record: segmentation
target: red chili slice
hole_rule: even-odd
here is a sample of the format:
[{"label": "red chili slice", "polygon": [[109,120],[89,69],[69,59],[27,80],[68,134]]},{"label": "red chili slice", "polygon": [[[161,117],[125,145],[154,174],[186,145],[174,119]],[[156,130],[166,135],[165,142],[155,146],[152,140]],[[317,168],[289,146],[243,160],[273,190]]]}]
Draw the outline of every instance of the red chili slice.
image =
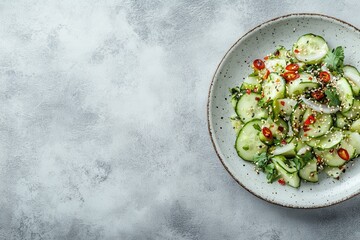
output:
[{"label": "red chili slice", "polygon": [[300,77],[300,75],[298,73],[291,71],[287,72],[286,71],[283,75],[283,76],[287,82],[293,81],[294,80]]},{"label": "red chili slice", "polygon": [[248,88],[246,91],[247,94],[250,94],[251,92],[250,88],[249,90]]},{"label": "red chili slice", "polygon": [[323,99],[325,95],[324,95],[323,91],[319,90],[317,90],[313,92],[312,91],[311,95],[314,99],[319,100]]},{"label": "red chili slice", "polygon": [[294,50],[295,53],[299,53],[300,51],[297,49]]},{"label": "red chili slice", "polygon": [[254,69],[255,68],[259,70],[264,69],[265,67],[265,66],[264,62],[260,59],[255,59],[253,62]]},{"label": "red chili slice", "polygon": [[307,126],[316,122],[315,116],[313,115],[311,115],[305,120],[304,125]]},{"label": "red chili slice", "polygon": [[278,181],[279,184],[284,185],[286,184],[285,180],[282,178],[281,177]]},{"label": "red chili slice", "polygon": [[339,148],[337,152],[339,157],[346,161],[348,161],[350,158],[349,154],[347,150],[343,148]]},{"label": "red chili slice", "polygon": [[263,127],[262,129],[262,133],[266,138],[271,139],[272,137],[272,133],[270,129],[266,127]]},{"label": "red chili slice", "polygon": [[285,106],[285,102],[284,101],[280,101],[280,104],[283,106]]},{"label": "red chili slice", "polygon": [[318,76],[320,80],[324,82],[324,83],[328,83],[329,82],[331,77],[329,73],[325,71],[321,71],[319,74],[319,76]]},{"label": "red chili slice", "polygon": [[282,145],[286,145],[287,143],[285,139],[282,139],[281,142]]},{"label": "red chili slice", "polygon": [[287,65],[285,69],[289,71],[298,71],[299,69],[299,65],[295,63],[294,63]]}]

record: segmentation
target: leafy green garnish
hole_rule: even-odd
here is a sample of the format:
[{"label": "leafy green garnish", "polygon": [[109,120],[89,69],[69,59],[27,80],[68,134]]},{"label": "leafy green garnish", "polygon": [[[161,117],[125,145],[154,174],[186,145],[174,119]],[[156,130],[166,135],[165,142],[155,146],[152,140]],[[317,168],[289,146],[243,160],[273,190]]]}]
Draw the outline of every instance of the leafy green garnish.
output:
[{"label": "leafy green garnish", "polygon": [[257,124],[255,124],[253,125],[254,129],[255,129],[259,131],[261,131],[261,127]]},{"label": "leafy green garnish", "polygon": [[258,102],[258,106],[263,107],[265,107],[271,105],[273,102],[273,100],[271,100],[269,101],[264,98],[260,99]]},{"label": "leafy green garnish", "polygon": [[254,157],[254,161],[256,165],[259,169],[264,170],[264,169],[266,166],[268,162],[268,159],[267,154],[268,153],[265,152],[261,153],[261,154]]},{"label": "leafy green garnish", "polygon": [[230,88],[229,90],[231,94],[231,95],[235,95],[240,93],[240,87],[233,87],[235,88]]},{"label": "leafy green garnish", "polygon": [[331,72],[342,73],[343,64],[344,60],[344,50],[342,46],[339,46],[337,47],[331,51],[329,51],[325,57],[324,61]]},{"label": "leafy green garnish", "polygon": [[275,167],[274,163],[270,162],[269,160],[266,152],[264,152],[254,157],[254,161],[257,168],[257,169],[262,170],[265,174],[266,172],[268,182],[272,182],[276,179],[278,175],[276,170]]},{"label": "leafy green garnish", "polygon": [[258,76],[258,72],[254,72],[250,74],[249,73],[249,77],[257,77]]},{"label": "leafy green garnish", "polygon": [[304,71],[308,72],[319,71],[321,70],[321,65],[319,64],[312,64],[310,65],[306,65],[304,69]]},{"label": "leafy green garnish", "polygon": [[279,145],[281,142],[281,140],[274,138],[273,141],[274,145]]},{"label": "leafy green garnish", "polygon": [[268,181],[269,182],[273,182],[278,176],[278,174],[275,168],[275,167],[274,163],[271,163],[267,165],[266,166],[264,170],[265,173],[267,174],[266,177]]},{"label": "leafy green garnish", "polygon": [[332,88],[327,88],[325,91],[326,96],[329,101],[329,106],[339,106],[341,103],[338,95],[335,88],[331,87]]}]

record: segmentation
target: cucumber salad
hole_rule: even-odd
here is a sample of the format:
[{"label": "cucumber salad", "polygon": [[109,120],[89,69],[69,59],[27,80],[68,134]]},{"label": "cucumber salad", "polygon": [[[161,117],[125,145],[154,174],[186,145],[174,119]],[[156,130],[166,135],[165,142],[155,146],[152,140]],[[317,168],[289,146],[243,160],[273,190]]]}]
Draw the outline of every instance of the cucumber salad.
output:
[{"label": "cucumber salad", "polygon": [[318,182],[318,174],[324,171],[328,176],[338,179],[348,166],[354,164],[352,160],[360,154],[360,74],[354,66],[344,65],[344,51],[341,45],[331,50],[323,37],[312,34],[307,34],[300,37],[290,50],[280,46],[272,53],[261,59],[255,59],[252,64],[253,71],[243,82],[240,86],[231,89],[231,103],[236,114],[230,119],[237,135],[235,146],[237,153],[244,160],[254,162],[256,172],[261,171],[265,173],[269,183],[276,181],[283,185],[288,185],[296,188],[300,186],[301,180],[308,182]]}]

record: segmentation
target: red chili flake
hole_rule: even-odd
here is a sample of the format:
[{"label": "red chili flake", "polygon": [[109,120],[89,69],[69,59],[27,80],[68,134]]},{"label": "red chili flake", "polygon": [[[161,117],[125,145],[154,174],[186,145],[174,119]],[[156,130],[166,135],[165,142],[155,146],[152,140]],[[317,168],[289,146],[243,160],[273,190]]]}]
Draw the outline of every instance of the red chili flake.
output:
[{"label": "red chili flake", "polygon": [[285,102],[284,101],[280,101],[280,104],[283,106],[285,106]]},{"label": "red chili flake", "polygon": [[305,137],[309,135],[305,134],[304,134]]},{"label": "red chili flake", "polygon": [[255,97],[255,100],[258,101],[261,99],[259,97]]},{"label": "red chili flake", "polygon": [[284,128],[285,127],[279,126],[278,129],[280,132],[283,132]]},{"label": "red chili flake", "polygon": [[251,92],[250,88],[249,90],[248,88],[246,91],[247,94],[250,94]]},{"label": "red chili flake", "polygon": [[281,177],[278,181],[279,184],[284,185],[286,184],[285,180],[282,178]]},{"label": "red chili flake", "polygon": [[334,152],[334,149],[330,149],[329,152],[332,153]]},{"label": "red chili flake", "polygon": [[282,139],[281,142],[281,144],[286,145],[287,143],[285,139]]},{"label": "red chili flake", "polygon": [[320,164],[322,163],[322,158],[320,156],[316,156],[317,163]]},{"label": "red chili flake", "polygon": [[266,56],[265,55],[264,60],[268,60],[269,58],[270,57]]},{"label": "red chili flake", "polygon": [[279,56],[280,55],[280,51],[278,49],[274,54],[275,56]]},{"label": "red chili flake", "polygon": [[297,49],[294,50],[295,53],[299,53],[300,51]]},{"label": "red chili flake", "polygon": [[255,87],[253,91],[256,92],[258,92],[258,89]]},{"label": "red chili flake", "polygon": [[306,125],[304,125],[303,128],[304,132],[306,132],[310,130],[310,127]]},{"label": "red chili flake", "polygon": [[310,77],[309,76],[309,80],[312,80],[314,78]]},{"label": "red chili flake", "polygon": [[308,125],[312,124],[316,122],[315,116],[314,115],[310,115],[305,121],[304,124],[305,126]]}]

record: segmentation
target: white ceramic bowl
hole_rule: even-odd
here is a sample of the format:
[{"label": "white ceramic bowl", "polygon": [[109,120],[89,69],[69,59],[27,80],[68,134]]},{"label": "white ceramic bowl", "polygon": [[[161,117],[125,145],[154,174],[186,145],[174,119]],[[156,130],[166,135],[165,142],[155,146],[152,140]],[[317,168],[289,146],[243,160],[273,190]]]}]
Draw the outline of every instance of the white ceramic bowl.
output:
[{"label": "white ceramic bowl", "polygon": [[299,208],[315,208],[329,206],[343,201],[357,195],[360,191],[360,162],[356,159],[354,163],[338,181],[327,177],[325,173],[320,174],[319,183],[303,183],[298,190],[287,186],[282,186],[278,183],[268,184],[264,173],[256,174],[253,164],[242,160],[235,151],[234,144],[236,137],[228,117],[235,114],[229,101],[229,88],[239,85],[251,71],[250,65],[254,59],[263,57],[274,50],[277,45],[283,45],[289,49],[299,36],[308,33],[312,33],[323,36],[327,40],[329,47],[344,46],[345,54],[345,63],[356,66],[360,69],[360,30],[345,22],[332,17],[316,14],[291,14],[271,20],[260,25],[251,30],[238,40],[229,50],[221,61],[215,73],[210,87],[208,103],[208,117],[209,131],[216,151],[224,167],[239,184],[255,195],[269,202],[288,207]]}]

